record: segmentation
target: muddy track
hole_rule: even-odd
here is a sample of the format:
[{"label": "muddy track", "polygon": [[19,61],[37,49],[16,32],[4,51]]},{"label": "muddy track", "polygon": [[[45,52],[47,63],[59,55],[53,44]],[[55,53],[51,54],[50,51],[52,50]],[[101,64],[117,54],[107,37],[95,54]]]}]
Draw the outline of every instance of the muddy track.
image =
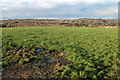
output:
[{"label": "muddy track", "polygon": [[60,53],[60,52],[53,50],[49,50],[48,52],[48,50],[44,48],[39,48],[41,49],[40,56],[41,54],[41,58],[34,58],[30,59],[30,61],[24,64],[17,64],[7,67],[3,68],[2,77],[3,75],[3,80],[8,79],[33,79],[31,78],[37,79],[42,78],[40,79],[49,78],[49,79],[54,77],[51,77],[55,75],[54,72],[56,70],[59,68],[63,67],[68,64],[69,64],[73,63],[71,62],[66,59],[65,58],[66,55],[64,53]]}]

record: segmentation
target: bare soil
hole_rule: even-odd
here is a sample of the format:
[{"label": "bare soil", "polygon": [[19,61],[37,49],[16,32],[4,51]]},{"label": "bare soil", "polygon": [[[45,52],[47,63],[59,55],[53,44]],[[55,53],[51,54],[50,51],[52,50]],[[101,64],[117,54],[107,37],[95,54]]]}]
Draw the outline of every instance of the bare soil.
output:
[{"label": "bare soil", "polygon": [[48,79],[52,78],[53,74],[54,76],[54,71],[58,69],[59,68],[64,67],[64,66],[72,63],[72,62],[66,59],[65,58],[66,55],[63,53],[53,50],[48,51],[48,50],[44,48],[39,48],[41,49],[40,56],[41,54],[41,58],[34,58],[32,59],[28,62],[24,64],[18,64],[10,66],[3,68],[2,74],[3,78],[3,80],[13,79],[17,80],[16,79],[39,79],[50,78]]}]

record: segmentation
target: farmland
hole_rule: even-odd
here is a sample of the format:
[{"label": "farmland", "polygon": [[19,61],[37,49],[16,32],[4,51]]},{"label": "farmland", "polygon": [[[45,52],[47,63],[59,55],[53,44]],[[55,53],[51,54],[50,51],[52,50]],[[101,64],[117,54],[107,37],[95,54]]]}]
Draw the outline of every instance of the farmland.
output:
[{"label": "farmland", "polygon": [[[76,27],[17,27],[13,28],[2,28],[2,62],[4,70],[7,70],[9,67],[17,65],[20,66],[20,65],[24,65],[31,62],[33,58],[36,59],[42,59],[47,57],[51,55],[54,56],[60,53],[65,55],[63,60],[66,61],[67,65],[63,65],[53,71],[56,74],[49,77],[54,78],[68,78],[83,79],[112,79],[118,77],[118,75],[116,71],[118,68],[117,63],[116,63],[119,58],[118,47],[118,30],[116,27],[115,29],[111,28],[98,28],[80,27],[82,28]],[[39,49],[43,50],[42,52],[41,50],[42,56],[40,53]],[[47,53],[49,54],[45,54],[46,53]]]}]

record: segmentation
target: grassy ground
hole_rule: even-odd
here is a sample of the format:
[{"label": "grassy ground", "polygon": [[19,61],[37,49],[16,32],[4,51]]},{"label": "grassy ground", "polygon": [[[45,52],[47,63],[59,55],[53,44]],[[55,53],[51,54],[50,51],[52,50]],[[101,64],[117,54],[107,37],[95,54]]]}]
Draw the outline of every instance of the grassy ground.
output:
[{"label": "grassy ground", "polygon": [[[117,76],[116,73],[117,66],[116,65],[116,59],[119,59],[118,50],[118,29],[108,28],[92,28],[84,27],[80,28],[76,27],[20,27],[18,28],[4,28],[2,29],[3,33],[2,39],[3,55],[2,54],[3,60],[3,65],[6,66],[11,63],[11,58],[15,58],[16,59],[14,55],[10,51],[15,49],[18,51],[22,48],[29,49],[35,46],[42,46],[50,50],[54,50],[59,51],[66,54],[67,55],[66,58],[67,59],[73,62],[73,64],[70,64],[65,67],[66,68],[61,68],[54,72],[56,73],[55,77],[57,77],[64,78],[62,77],[69,78],[74,78],[78,79],[83,78],[91,79],[96,78],[100,79],[107,78],[112,78]],[[32,56],[33,56],[33,54],[29,54]],[[34,53],[34,52],[35,51],[31,52]],[[20,61],[17,62],[20,63]],[[7,57],[10,56],[12,57]],[[26,57],[29,58],[31,57]]]}]

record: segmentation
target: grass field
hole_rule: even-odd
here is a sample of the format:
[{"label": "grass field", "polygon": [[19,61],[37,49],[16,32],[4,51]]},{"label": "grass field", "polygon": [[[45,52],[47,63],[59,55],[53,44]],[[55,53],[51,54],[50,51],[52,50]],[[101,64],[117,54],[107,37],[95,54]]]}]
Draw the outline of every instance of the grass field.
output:
[{"label": "grass field", "polygon": [[[3,51],[2,49],[3,55],[2,53],[3,65],[4,67],[8,67],[10,63],[11,63],[16,59],[18,59],[15,57],[19,57],[21,56],[16,54],[16,56],[13,55],[13,52],[10,52],[10,50],[23,48],[28,49],[32,48],[34,46],[41,46],[46,48],[50,50],[54,50],[59,51],[67,55],[65,58],[73,62],[72,64],[67,65],[63,68],[60,68],[54,72],[57,74],[53,77],[66,78],[74,78],[78,79],[82,78],[93,79],[93,78],[102,79],[115,78],[116,76],[116,72],[117,68],[116,63],[116,59],[119,59],[118,50],[118,29],[108,28],[92,28],[84,27],[80,28],[76,27],[20,27],[18,28],[2,28],[3,35],[2,36],[2,45]],[[29,54],[32,55],[24,59],[25,61],[29,61],[29,58],[36,57],[40,57],[38,56],[34,56],[33,54]],[[17,61],[19,62],[15,64],[22,64],[25,62],[21,61]],[[34,50],[33,52],[30,53],[34,53]]]}]

